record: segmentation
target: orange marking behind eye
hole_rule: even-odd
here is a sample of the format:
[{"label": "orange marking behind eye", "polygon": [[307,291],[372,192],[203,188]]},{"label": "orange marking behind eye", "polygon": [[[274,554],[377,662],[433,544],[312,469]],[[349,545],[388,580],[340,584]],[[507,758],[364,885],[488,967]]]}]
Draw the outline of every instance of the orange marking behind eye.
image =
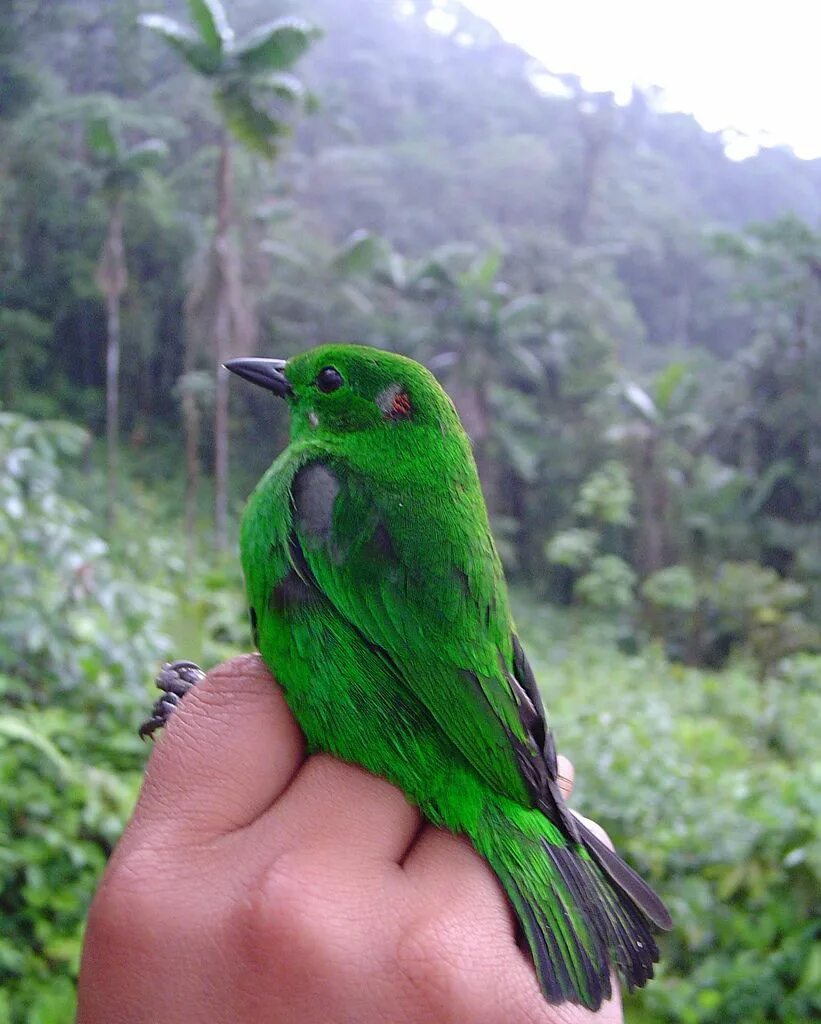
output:
[{"label": "orange marking behind eye", "polygon": [[392,415],[399,416],[408,416],[412,410],[412,406],[409,396],[404,392],[399,392],[393,399],[391,410]]}]

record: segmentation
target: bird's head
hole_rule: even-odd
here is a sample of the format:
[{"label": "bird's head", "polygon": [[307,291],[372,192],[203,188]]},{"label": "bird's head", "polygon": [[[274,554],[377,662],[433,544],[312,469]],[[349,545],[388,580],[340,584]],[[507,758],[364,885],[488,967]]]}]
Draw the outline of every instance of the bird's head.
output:
[{"label": "bird's head", "polygon": [[342,344],[331,344],[314,348],[287,361],[261,358],[234,359],[225,364],[230,371],[286,399],[291,409],[291,435],[294,440],[310,436],[340,436],[366,431],[375,433],[403,431],[413,426],[434,427],[444,433],[461,429],[453,404],[429,370],[411,359],[370,347]]}]

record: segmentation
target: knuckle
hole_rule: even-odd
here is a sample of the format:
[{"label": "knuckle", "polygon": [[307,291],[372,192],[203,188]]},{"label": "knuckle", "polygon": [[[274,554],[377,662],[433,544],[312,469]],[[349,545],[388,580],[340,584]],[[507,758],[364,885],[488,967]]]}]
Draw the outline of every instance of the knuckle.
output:
[{"label": "knuckle", "polygon": [[327,902],[318,896],[316,882],[304,857],[295,852],[283,852],[269,865],[258,882],[238,906],[235,921],[236,940],[249,957],[266,962],[266,967],[289,973],[289,966],[297,962],[311,963],[316,971],[328,962],[331,951],[326,919]]},{"label": "knuckle", "polygon": [[328,985],[338,992],[356,993],[361,990],[363,977],[384,979],[385,928],[369,901],[363,900],[359,876],[351,877],[326,850],[295,848],[282,851],[268,864],[255,884],[249,887],[235,906],[230,926],[233,942],[244,960],[255,965],[255,970],[271,979],[276,990],[283,995],[304,993],[306,986]]}]

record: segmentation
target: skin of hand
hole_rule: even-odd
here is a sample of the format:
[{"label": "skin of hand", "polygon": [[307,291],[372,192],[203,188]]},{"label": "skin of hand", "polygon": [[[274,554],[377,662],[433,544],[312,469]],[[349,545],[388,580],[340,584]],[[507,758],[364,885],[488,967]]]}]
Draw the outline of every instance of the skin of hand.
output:
[{"label": "skin of hand", "polygon": [[[324,754],[305,757],[302,735],[261,658],[248,654],[216,668],[183,700],[152,754],[136,810],[108,866],[89,914],[79,985],[77,1024],[484,1024],[616,1024],[624,1021],[618,994],[596,1013],[571,1005],[549,1006],[541,995],[529,957],[517,944],[514,918],[496,878],[466,840],[428,825],[395,786]],[[572,765],[559,758],[560,782],[566,796],[572,787]]]}]

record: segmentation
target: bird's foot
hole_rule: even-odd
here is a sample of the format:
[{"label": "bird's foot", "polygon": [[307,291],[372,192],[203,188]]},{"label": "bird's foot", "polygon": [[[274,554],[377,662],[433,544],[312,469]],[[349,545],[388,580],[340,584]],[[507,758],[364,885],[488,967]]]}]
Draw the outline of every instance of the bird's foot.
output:
[{"label": "bird's foot", "polygon": [[196,664],[190,661],[177,661],[163,665],[155,680],[156,685],[163,693],[153,706],[150,718],[140,726],[139,735],[143,739],[154,734],[158,730],[164,727],[181,700],[190,689],[204,678],[205,674]]}]

